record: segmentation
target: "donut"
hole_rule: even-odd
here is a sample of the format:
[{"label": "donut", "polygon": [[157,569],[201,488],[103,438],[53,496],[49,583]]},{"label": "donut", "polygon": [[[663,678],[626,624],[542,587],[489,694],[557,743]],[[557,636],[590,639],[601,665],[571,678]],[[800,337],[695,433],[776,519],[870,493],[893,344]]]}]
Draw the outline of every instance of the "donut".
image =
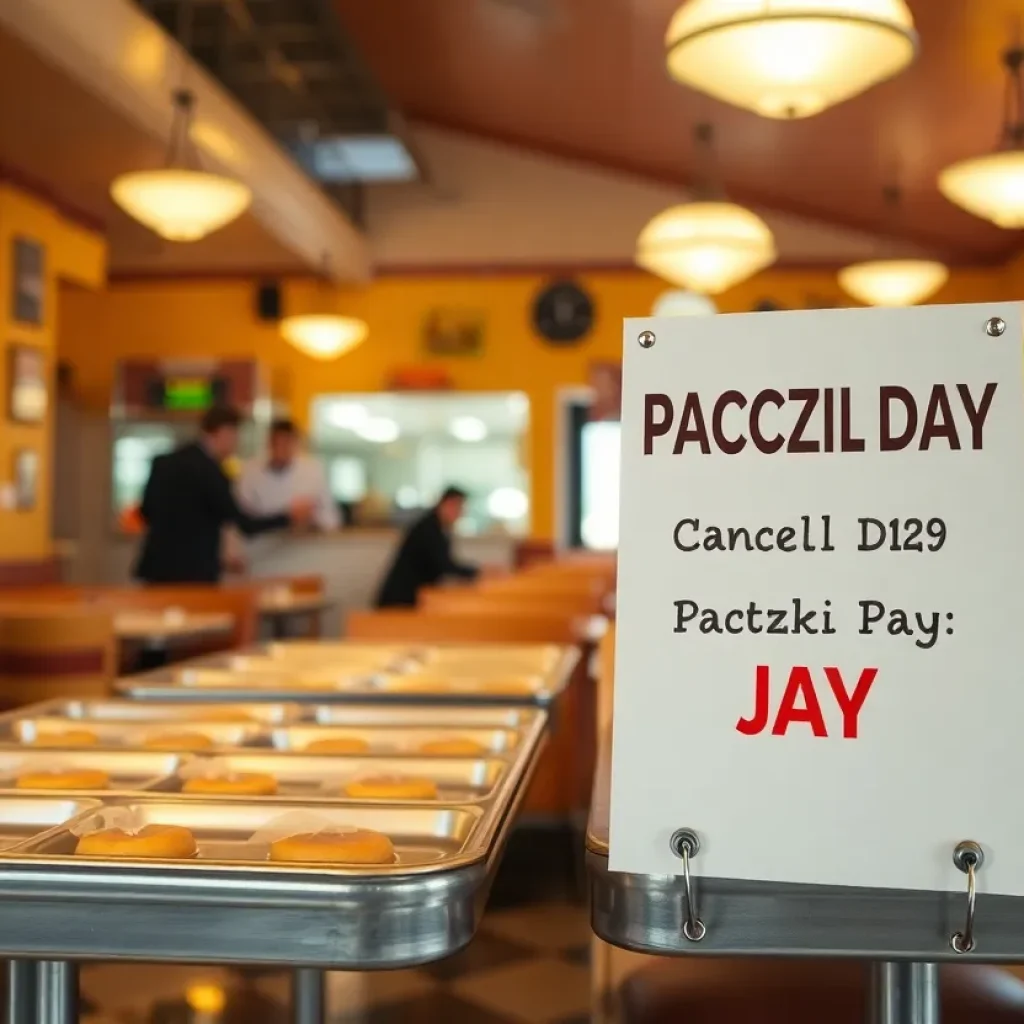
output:
[{"label": "donut", "polygon": [[397,775],[380,775],[354,780],[346,784],[343,789],[344,795],[356,799],[425,800],[438,799],[438,789],[435,782],[426,778]]},{"label": "donut", "polygon": [[263,796],[274,795],[277,791],[277,781],[273,776],[261,773],[237,773],[218,777],[199,777],[186,780],[182,788],[184,793],[200,793],[213,794]]},{"label": "donut", "polygon": [[419,752],[423,754],[434,755],[467,756],[475,756],[487,753],[489,749],[477,741],[467,738],[454,738],[431,740],[421,745]]},{"label": "donut", "polygon": [[269,860],[279,862],[311,862],[345,864],[389,864],[395,862],[395,849],[390,839],[384,834],[370,830],[357,829],[349,832],[325,832],[300,834],[276,840],[270,845]]},{"label": "donut", "polygon": [[144,827],[135,834],[116,828],[102,830],[80,837],[75,852],[81,855],[136,858],[186,859],[196,856],[198,847],[191,831],[184,827],[153,824]]},{"label": "donut", "polygon": [[303,752],[318,754],[359,754],[367,752],[370,748],[369,742],[359,737],[336,737],[334,738],[325,738],[313,741],[305,746]]},{"label": "donut", "polygon": [[31,742],[32,745],[42,747],[78,747],[99,745],[99,737],[92,731],[81,729],[71,729],[73,730],[38,733]]},{"label": "donut", "polygon": [[147,749],[165,751],[182,751],[207,749],[214,746],[213,740],[206,734],[195,732],[171,732],[152,735],[144,739],[143,746]]},{"label": "donut", "polygon": [[16,780],[16,788],[38,790],[99,790],[109,788],[109,776],[105,771],[94,769],[55,769],[53,770],[31,771],[19,774]]}]

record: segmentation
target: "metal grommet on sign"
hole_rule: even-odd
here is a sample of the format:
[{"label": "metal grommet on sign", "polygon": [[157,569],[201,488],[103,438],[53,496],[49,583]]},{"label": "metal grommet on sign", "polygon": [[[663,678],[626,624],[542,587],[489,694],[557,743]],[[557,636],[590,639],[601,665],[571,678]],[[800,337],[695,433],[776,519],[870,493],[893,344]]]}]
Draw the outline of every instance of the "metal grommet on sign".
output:
[{"label": "metal grommet on sign", "polygon": [[998,337],[1003,335],[1006,328],[1006,324],[1003,318],[997,316],[988,319],[985,328],[987,334],[991,337]]},{"label": "metal grommet on sign", "polygon": [[656,341],[656,335],[647,329],[639,334],[638,341],[642,348],[649,348],[653,347]]},{"label": "metal grommet on sign", "polygon": [[683,866],[684,888],[684,920],[682,930],[685,937],[692,942],[699,942],[706,936],[706,927],[698,915],[692,888],[690,869],[690,859],[699,853],[700,843],[697,835],[692,829],[682,828],[674,832],[670,839],[669,844],[674,854],[680,857]]},{"label": "metal grommet on sign", "polygon": [[950,943],[952,949],[959,954],[969,953],[975,948],[974,929],[976,898],[976,873],[984,864],[984,852],[981,846],[973,841],[961,841],[954,849],[953,858],[954,866],[968,875],[967,908],[965,925],[962,931],[957,931],[951,936]]}]

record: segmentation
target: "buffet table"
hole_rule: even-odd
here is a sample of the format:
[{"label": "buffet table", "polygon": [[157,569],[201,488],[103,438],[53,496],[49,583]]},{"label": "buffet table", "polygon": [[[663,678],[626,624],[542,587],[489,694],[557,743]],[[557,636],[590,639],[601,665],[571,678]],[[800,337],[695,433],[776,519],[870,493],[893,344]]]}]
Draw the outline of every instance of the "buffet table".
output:
[{"label": "buffet table", "polygon": [[[511,650],[490,665],[479,648],[466,650],[475,670],[461,672],[456,649],[375,649],[334,643],[320,665],[375,664],[384,674],[413,677],[436,657],[435,687],[454,679],[459,702],[402,701],[361,702],[355,692],[340,702],[254,700],[251,687],[237,686],[229,703],[101,700],[47,702],[0,717],[0,954],[10,958],[9,1019],[16,1024],[72,1024],[77,1018],[76,961],[126,960],[294,967],[293,1017],[300,1024],[323,1024],[325,970],[373,970],[418,965],[449,956],[471,941],[504,846],[546,738],[547,713],[527,697],[517,704],[476,701],[469,679],[486,691],[488,673],[515,655]],[[277,835],[342,834],[363,828],[392,839],[395,860],[366,865],[267,862]],[[195,858],[145,860],[75,854],[78,842],[115,822],[132,836],[148,824],[189,829],[199,850]],[[25,789],[28,776],[48,770],[103,773],[104,787],[71,791]],[[369,777],[412,779],[434,787],[414,799],[352,795]],[[272,779],[267,795],[232,796],[193,791],[193,779],[233,780],[256,775]],[[544,690],[559,691],[576,660],[542,647],[532,649],[544,668]],[[282,667],[274,686],[294,677],[292,695],[302,697],[300,661]],[[279,645],[263,655],[288,662]],[[318,645],[294,645],[314,659]],[[359,753],[322,753],[323,749],[358,749]]]}]

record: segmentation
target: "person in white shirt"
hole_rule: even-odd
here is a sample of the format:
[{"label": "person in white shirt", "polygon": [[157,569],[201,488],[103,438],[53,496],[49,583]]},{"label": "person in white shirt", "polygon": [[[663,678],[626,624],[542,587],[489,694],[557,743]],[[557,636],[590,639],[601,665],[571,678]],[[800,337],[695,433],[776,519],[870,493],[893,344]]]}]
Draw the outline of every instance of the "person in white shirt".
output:
[{"label": "person in white shirt", "polygon": [[295,500],[301,498],[315,502],[311,523],[323,532],[338,529],[340,525],[339,509],[329,489],[321,461],[301,452],[301,435],[291,420],[281,419],[271,424],[267,457],[251,460],[244,468],[238,484],[238,500],[251,515],[273,515],[287,510]]}]

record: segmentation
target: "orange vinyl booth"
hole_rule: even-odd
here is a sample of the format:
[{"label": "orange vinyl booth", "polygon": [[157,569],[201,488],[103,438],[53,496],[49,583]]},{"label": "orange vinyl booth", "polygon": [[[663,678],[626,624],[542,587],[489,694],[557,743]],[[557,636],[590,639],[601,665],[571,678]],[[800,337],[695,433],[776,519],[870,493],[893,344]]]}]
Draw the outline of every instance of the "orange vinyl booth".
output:
[{"label": "orange vinyl booth", "polygon": [[36,604],[14,606],[0,603],[0,703],[8,708],[57,697],[70,698],[103,697],[110,694],[117,667],[117,645],[111,613],[107,610],[91,607]]},{"label": "orange vinyl booth", "polygon": [[577,646],[584,652],[559,702],[546,749],[540,761],[524,805],[523,812],[565,818],[583,810],[589,803],[595,756],[595,734],[593,694],[588,675],[585,651],[585,622],[565,615],[511,614],[501,609],[491,611],[480,601],[474,613],[451,614],[409,610],[352,612],[346,622],[347,639],[419,642],[508,643],[548,643]]}]

